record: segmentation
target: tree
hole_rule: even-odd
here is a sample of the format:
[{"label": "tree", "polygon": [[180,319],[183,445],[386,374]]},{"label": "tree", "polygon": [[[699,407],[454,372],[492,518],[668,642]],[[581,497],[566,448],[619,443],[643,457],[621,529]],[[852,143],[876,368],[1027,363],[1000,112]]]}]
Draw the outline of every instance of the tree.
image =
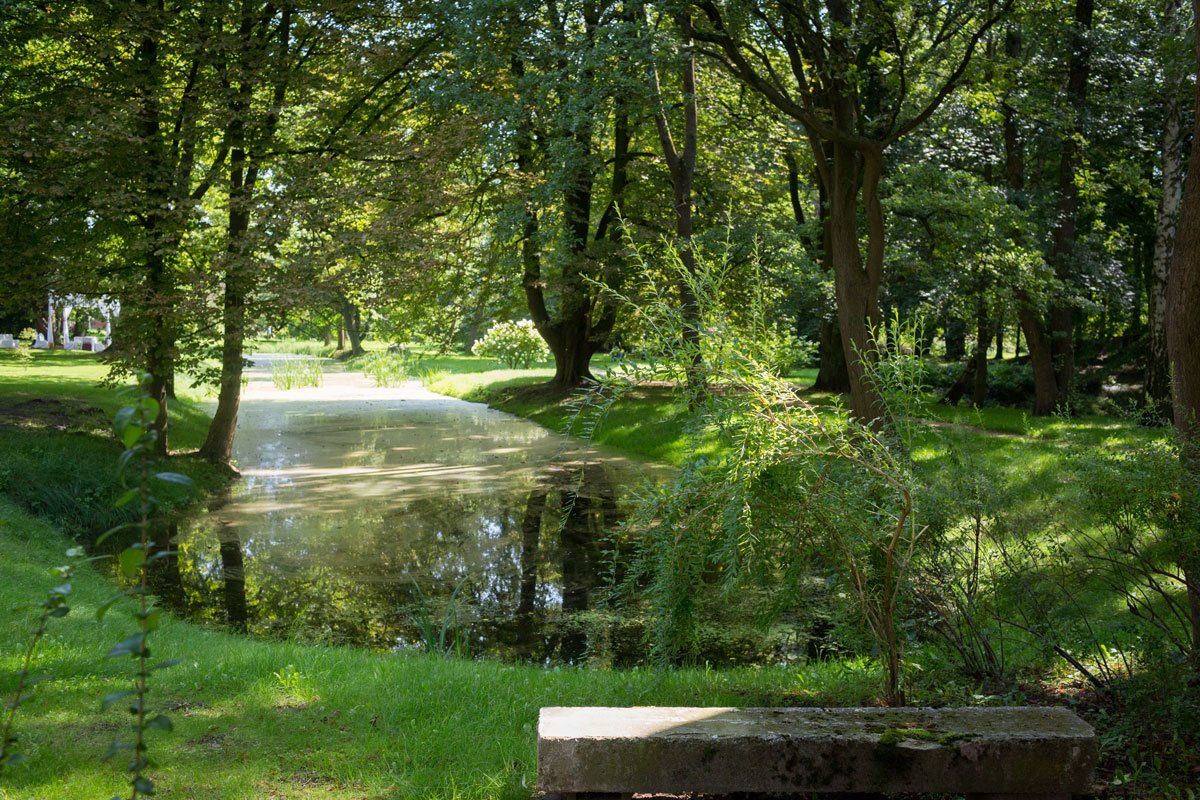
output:
[{"label": "tree", "polygon": [[[690,12],[684,9],[677,21],[682,52],[678,55],[682,101],[682,144],[677,144],[662,94],[658,69],[653,53],[648,60],[648,76],[654,108],[654,118],[660,144],[671,180],[674,218],[675,247],[687,273],[694,276],[695,266],[693,207],[693,191],[698,149],[698,134],[696,60],[692,38]],[[704,390],[703,361],[700,350],[699,309],[689,281],[680,281],[679,288],[685,326],[682,339],[693,350],[693,359],[687,377],[690,388],[694,394]]]},{"label": "tree", "polygon": [[[293,62],[297,60],[291,53],[293,10],[289,3],[276,10],[270,3],[265,8],[246,0],[242,4],[230,56],[220,62],[221,81],[225,89],[228,120],[224,134],[229,153],[228,196],[222,320],[223,331],[218,403],[199,455],[215,463],[226,463],[231,456],[240,400],[246,331],[247,296],[253,284],[254,250],[250,237],[251,216],[259,177],[264,168],[265,155],[273,146],[280,115],[287,100]],[[256,90],[265,76],[268,96],[261,111],[255,114]]]},{"label": "tree", "polygon": [[1166,0],[1163,13],[1164,43],[1164,120],[1161,144],[1161,194],[1157,210],[1152,267],[1148,290],[1148,333],[1149,343],[1146,361],[1145,390],[1149,400],[1162,410],[1169,410],[1171,390],[1166,337],[1166,296],[1170,264],[1175,241],[1177,220],[1182,199],[1185,133],[1183,122],[1184,92],[1187,76],[1186,61],[1174,50],[1185,42],[1182,0]]},{"label": "tree", "polygon": [[[926,8],[908,4],[891,8],[848,0],[827,0],[823,7],[738,0],[701,0],[696,4],[706,23],[696,27],[696,38],[710,45],[706,52],[804,128],[829,205],[828,257],[834,276],[839,325],[848,367],[852,412],[862,420],[882,420],[887,411],[882,399],[866,378],[866,360],[873,358],[874,346],[871,331],[880,324],[879,295],[884,268],[885,222],[879,192],[887,150],[929,118],[961,82],[979,43],[1008,7],[990,2],[967,2]],[[859,208],[866,212],[867,244],[865,259],[859,242]]]},{"label": "tree", "polygon": [[[1175,425],[1184,443],[1184,457],[1191,473],[1200,481],[1200,333],[1200,81],[1196,81],[1193,108],[1193,134],[1188,161],[1174,250],[1167,284],[1166,303],[1166,337],[1172,372],[1172,395]],[[1200,550],[1194,549],[1182,557],[1191,614],[1194,667],[1200,674]],[[1200,0],[1192,0],[1194,30],[1200,30]],[[1195,67],[1200,67],[1200,36],[1193,35]]]}]

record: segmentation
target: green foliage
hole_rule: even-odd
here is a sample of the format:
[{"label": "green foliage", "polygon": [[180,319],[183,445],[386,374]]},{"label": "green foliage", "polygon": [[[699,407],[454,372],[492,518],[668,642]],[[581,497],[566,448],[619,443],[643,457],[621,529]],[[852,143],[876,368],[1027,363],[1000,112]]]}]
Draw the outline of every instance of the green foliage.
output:
[{"label": "green foliage", "polygon": [[323,367],[320,359],[306,357],[298,357],[277,360],[272,363],[272,382],[277,389],[286,391],[299,388],[312,387],[320,387],[323,383]]},{"label": "green foliage", "polygon": [[69,563],[51,568],[51,575],[56,583],[34,607],[40,610],[34,630],[30,637],[21,660],[21,666],[17,674],[15,689],[7,704],[3,727],[0,737],[0,771],[24,762],[24,755],[17,749],[18,739],[15,733],[15,723],[18,710],[31,696],[36,686],[51,677],[45,674],[33,675],[34,660],[45,637],[51,620],[64,617],[70,612],[69,600],[72,590],[71,580],[83,555],[82,548],[72,547],[66,552]]},{"label": "green foliage", "polygon": [[700,386],[689,380],[685,389],[691,414],[690,436],[701,442],[711,431],[720,441],[719,457],[692,456],[673,480],[647,490],[626,525],[642,543],[638,575],[648,580],[654,609],[653,646],[660,659],[685,661],[693,653],[703,596],[717,589],[727,601],[749,586],[760,586],[779,599],[773,613],[803,608],[814,587],[833,579],[856,601],[861,618],[884,658],[889,702],[902,703],[900,605],[907,589],[908,567],[923,530],[913,518],[912,479],[903,449],[870,427],[847,418],[831,421],[776,372],[765,332],[773,327],[758,305],[743,303],[737,315],[727,312],[729,260],[702,257],[691,272],[674,258],[674,280],[686,283],[697,301],[702,321],[699,342],[684,341],[680,307],[669,289],[642,286],[640,305],[618,295],[642,327],[644,349],[608,373],[580,410],[590,431],[619,398],[648,383],[677,382],[691,369],[704,376]]},{"label": "green foliage", "polygon": [[373,380],[377,387],[392,387],[400,385],[410,379],[413,362],[412,357],[406,352],[380,352],[368,354],[362,361],[362,371]]},{"label": "green foliage", "polygon": [[37,332],[32,328],[26,327],[19,332],[16,338],[27,345],[31,345],[36,340]]},{"label": "green foliage", "polygon": [[153,427],[159,411],[158,402],[149,395],[150,375],[144,375],[141,382],[141,393],[132,404],[121,408],[114,417],[113,431],[125,449],[118,460],[118,472],[124,492],[116,501],[116,506],[131,506],[137,513],[136,521],[115,527],[97,540],[97,545],[112,536],[132,530],[137,538],[117,555],[118,577],[127,587],[99,608],[95,617],[100,621],[116,601],[128,595],[136,601],[136,609],[133,614],[136,630],[111,647],[106,655],[110,658],[131,657],[136,663],[132,688],[107,695],[102,702],[104,708],[129,699],[128,711],[133,716],[132,741],[114,741],[105,755],[105,761],[123,753],[129,753],[130,800],[155,793],[155,785],[147,773],[152,763],[149,757],[147,735],[152,730],[169,732],[174,727],[171,719],[163,713],[151,713],[148,704],[151,677],[154,673],[178,662],[167,661],[150,664],[150,639],[161,623],[163,612],[156,605],[148,584],[150,563],[172,555],[169,550],[154,548],[151,539],[151,518],[160,505],[156,489],[160,485],[190,486],[191,480],[182,474],[157,470],[156,443],[158,433]]},{"label": "green foliage", "polygon": [[528,320],[513,322],[499,322],[492,325],[485,334],[471,347],[474,355],[495,359],[511,369],[527,369],[536,364],[543,363],[550,357],[550,350],[532,322]]}]

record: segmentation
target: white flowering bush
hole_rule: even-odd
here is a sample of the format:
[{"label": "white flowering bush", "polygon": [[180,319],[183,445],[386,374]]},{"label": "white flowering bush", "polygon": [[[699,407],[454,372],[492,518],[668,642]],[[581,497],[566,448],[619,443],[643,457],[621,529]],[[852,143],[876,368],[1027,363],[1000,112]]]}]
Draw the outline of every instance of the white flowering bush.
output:
[{"label": "white flowering bush", "polygon": [[476,341],[472,349],[474,355],[497,360],[510,368],[520,368],[525,369],[549,359],[550,350],[537,331],[533,322],[528,319],[515,322],[507,321],[493,324],[482,338]]}]

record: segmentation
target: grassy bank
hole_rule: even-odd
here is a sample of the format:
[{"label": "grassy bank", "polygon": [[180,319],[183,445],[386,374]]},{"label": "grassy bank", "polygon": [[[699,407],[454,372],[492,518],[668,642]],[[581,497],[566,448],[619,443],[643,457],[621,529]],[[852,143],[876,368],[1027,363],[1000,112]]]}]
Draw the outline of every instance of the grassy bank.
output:
[{"label": "grassy bank", "polygon": [[[823,663],[801,668],[600,671],[583,668],[549,670],[411,654],[380,654],[347,648],[251,639],[169,618],[153,639],[154,659],[182,658],[182,664],[154,675],[153,705],[174,717],[175,732],[155,734],[150,748],[161,793],[180,798],[382,798],[386,797],[527,798],[533,793],[537,708],[555,704],[849,704],[874,701],[880,678],[862,663]],[[38,352],[30,365],[0,361],[0,607],[0,690],[9,693],[35,617],[27,606],[57,583],[49,571],[72,545],[71,533],[95,530],[113,500],[113,466],[119,450],[107,432],[107,418],[122,402],[116,390],[96,385],[106,370],[92,355]],[[130,631],[129,609],[119,607],[98,623],[94,612],[113,592],[107,578],[88,566],[73,580],[72,613],[54,622],[34,669],[52,676],[21,710],[16,730],[28,762],[0,773],[0,796],[8,800],[113,796],[125,783],[120,760],[101,762],[112,741],[127,737],[129,715],[119,706],[101,712],[100,698],[130,685],[132,661],[104,659],[106,650]],[[197,396],[185,394],[172,408],[176,447],[182,450],[198,445],[207,419]],[[201,482],[219,479],[198,462],[177,455],[171,468],[192,472]]]},{"label": "grassy bank", "polygon": [[[854,664],[819,664],[810,668],[609,672],[584,669],[545,669],[414,655],[375,654],[353,649],[252,640],[171,620],[155,636],[155,658],[183,658],[184,664],[156,674],[154,702],[175,717],[175,732],[155,735],[152,748],[163,793],[182,798],[529,798],[534,778],[536,709],[557,704],[846,704],[872,699],[879,679]],[[37,668],[55,676],[22,711],[18,727],[29,762],[0,777],[5,799],[106,797],[119,789],[123,777],[117,764],[99,762],[110,742],[124,735],[129,716],[119,707],[100,713],[100,697],[126,687],[133,663],[103,659],[103,653],[130,628],[124,614],[113,612],[99,625],[92,612],[112,592],[100,575],[88,570],[75,581],[71,614],[55,623]],[[0,608],[11,609],[38,596],[52,584],[46,568],[61,561],[68,540],[49,526],[0,501]],[[18,666],[18,648],[30,630],[29,614],[6,612],[0,630],[0,669],[8,674]]]},{"label": "grassy bank", "polygon": [[[186,798],[529,798],[533,792],[537,708],[559,704],[850,705],[878,703],[881,679],[870,663],[842,658],[789,667],[618,671],[583,668],[542,668],[280,641],[261,641],[169,618],[154,639],[154,659],[181,658],[183,664],[157,674],[151,697],[176,720],[175,732],[153,734],[154,775],[165,795]],[[31,611],[10,611],[43,595],[74,533],[91,531],[111,507],[116,447],[107,431],[107,417],[121,402],[114,390],[95,385],[105,370],[90,354],[38,353],[30,366],[0,360],[0,609],[0,690],[8,691],[33,621]],[[71,615],[54,623],[35,670],[54,676],[22,711],[17,730],[30,762],[0,775],[2,800],[110,796],[124,785],[121,765],[99,760],[112,741],[125,736],[129,716],[118,707],[102,713],[99,698],[129,686],[132,663],[102,656],[131,630],[126,608],[97,623],[93,612],[112,592],[106,577],[88,567],[75,579]],[[1015,409],[953,410],[929,406],[920,413],[932,422],[913,454],[922,469],[964,469],[962,459],[984,464],[998,477],[1012,506],[1033,515],[1071,490],[1071,447],[1120,448],[1160,434],[1117,419],[1030,420]],[[548,368],[514,371],[472,356],[423,357],[416,367],[433,390],[482,401],[562,430],[574,417],[560,395],[537,389],[550,375]],[[1032,699],[1089,704],[1069,670],[1022,671],[1018,684],[995,696],[955,672],[936,649],[916,645],[909,650],[913,703],[1019,703]],[[666,389],[652,388],[623,400],[606,418],[596,438],[609,446],[668,463],[679,463],[688,456],[687,412]],[[1149,745],[1139,717],[1090,707],[1105,741],[1106,774],[1143,789],[1130,796],[1186,797],[1174,790],[1156,794],[1156,755],[1185,745]],[[175,446],[182,452],[199,444],[207,422],[200,396],[186,391],[172,409]],[[225,478],[182,454],[172,464],[211,489]],[[833,397],[810,397],[836,413]]]},{"label": "grassy bank", "polygon": [[[1123,447],[1165,435],[1162,429],[1145,428],[1134,421],[1109,416],[1033,417],[1024,409],[996,405],[977,409],[966,406],[947,406],[931,401],[922,404],[919,417],[929,423],[918,458],[936,458],[952,452],[982,459],[1001,469],[1014,462],[1027,465],[1051,458],[1060,467],[1065,445],[1093,448]],[[547,368],[528,370],[505,370],[489,360],[468,356],[455,356],[427,361],[429,368],[416,370],[430,390],[484,404],[536,421],[556,431],[578,433],[587,421],[560,393],[543,387],[554,372]],[[670,388],[650,387],[635,390],[606,411],[593,436],[598,443],[635,455],[672,464],[681,464],[691,452],[687,435],[691,417],[684,401]],[[801,391],[802,396],[833,414],[841,413],[840,398],[825,393]],[[808,386],[815,378],[815,370],[805,370],[790,377],[799,386]],[[699,446],[702,452],[716,452],[716,441],[702,437]]]},{"label": "grassy bank", "polygon": [[[124,387],[103,384],[109,368],[96,356],[85,352],[35,351],[28,363],[8,354],[0,355],[0,491],[17,507],[73,534],[95,535],[122,520],[126,512],[114,510],[113,503],[120,493],[113,466],[122,451],[110,433],[112,415],[130,398]],[[199,495],[220,488],[230,480],[230,472],[186,455],[200,446],[208,426],[203,393],[184,384],[179,387],[179,397],[169,405],[171,449],[176,453],[171,469],[189,475],[196,482]],[[188,492],[167,490],[173,503],[188,502]]]}]

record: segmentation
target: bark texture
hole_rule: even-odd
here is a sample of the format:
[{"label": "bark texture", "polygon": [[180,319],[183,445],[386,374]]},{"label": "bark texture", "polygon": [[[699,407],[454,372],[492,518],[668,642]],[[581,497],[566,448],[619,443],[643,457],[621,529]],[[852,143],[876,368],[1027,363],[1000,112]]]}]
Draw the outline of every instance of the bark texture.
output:
[{"label": "bark texture", "polygon": [[[1184,456],[1188,469],[1200,474],[1200,113],[1194,115],[1193,133],[1174,249],[1167,285],[1166,304],[1166,339],[1173,374],[1172,391],[1175,425],[1184,442]],[[1192,632],[1192,660],[1196,674],[1200,677],[1200,547],[1193,541],[1181,559],[1187,586]],[[1192,8],[1195,21],[1200,22],[1200,0],[1193,0]],[[1194,110],[1200,112],[1200,80],[1195,89]],[[1200,66],[1200,37],[1196,37],[1196,64]]]},{"label": "bark texture", "polygon": [[[1183,119],[1185,71],[1182,64],[1168,65],[1165,87],[1164,125],[1161,156],[1162,192],[1158,206],[1148,291],[1148,349],[1145,376],[1145,389],[1148,400],[1162,411],[1169,412],[1171,391],[1169,362],[1166,339],[1166,295],[1170,265],[1176,237],[1176,228],[1183,192],[1183,153],[1185,141]],[[1167,0],[1164,7],[1164,26],[1174,35],[1183,36],[1181,0]]]}]

